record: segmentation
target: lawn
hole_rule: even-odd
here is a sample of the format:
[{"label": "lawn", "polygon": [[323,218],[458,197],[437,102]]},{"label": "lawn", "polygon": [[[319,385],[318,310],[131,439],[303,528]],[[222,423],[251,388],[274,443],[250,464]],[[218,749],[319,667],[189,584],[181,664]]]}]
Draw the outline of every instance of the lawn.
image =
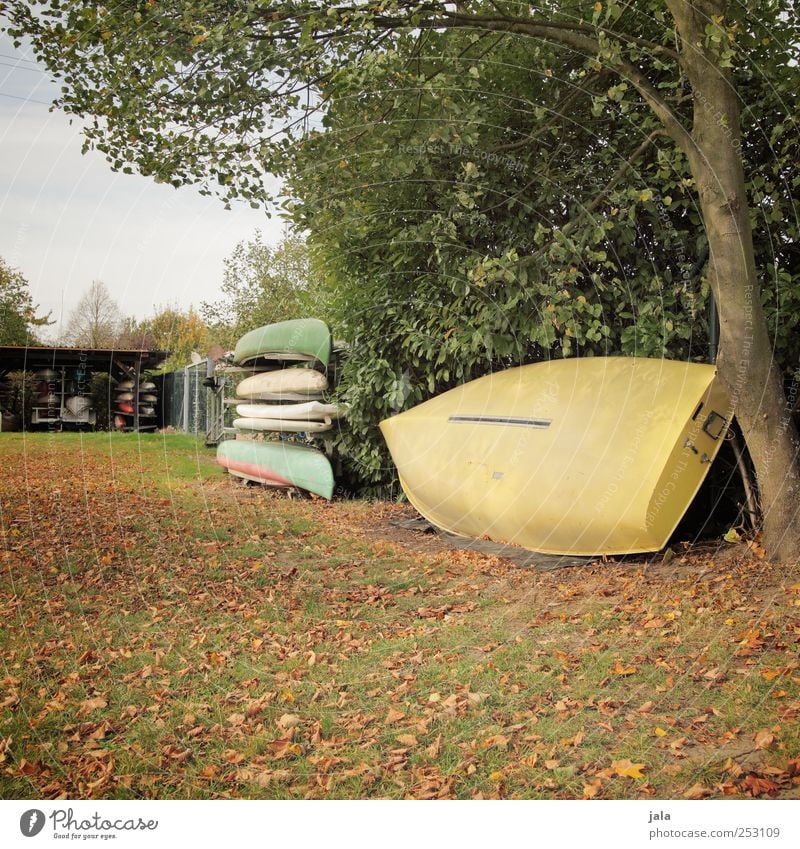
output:
[{"label": "lawn", "polygon": [[661,559],[597,563],[546,573],[392,532],[390,519],[408,509],[400,505],[289,499],[281,492],[236,484],[213,463],[213,452],[185,435],[1,434],[0,798],[691,798],[800,796],[800,568],[774,567],[745,546],[725,544]]}]

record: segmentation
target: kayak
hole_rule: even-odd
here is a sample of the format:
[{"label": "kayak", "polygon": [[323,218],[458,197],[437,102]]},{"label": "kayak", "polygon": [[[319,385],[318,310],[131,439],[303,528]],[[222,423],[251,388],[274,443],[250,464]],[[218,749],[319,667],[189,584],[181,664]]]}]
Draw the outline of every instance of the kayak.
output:
[{"label": "kayak", "polygon": [[286,404],[240,404],[235,407],[238,416],[246,418],[259,418],[286,419],[308,421],[334,419],[343,415],[343,409],[340,405],[319,403],[318,401],[309,401],[304,403]]},{"label": "kayak", "polygon": [[296,319],[267,325],[251,331],[240,338],[234,350],[234,360],[238,365],[256,360],[299,361],[318,361],[326,368],[330,359],[332,345],[330,331],[327,324],[317,319]]},{"label": "kayak", "polygon": [[333,492],[333,475],[330,463],[323,453],[308,447],[284,441],[267,442],[235,439],[223,441],[217,448],[217,461],[230,472],[271,486],[296,487],[313,492],[329,500]]},{"label": "kayak", "polygon": [[237,429],[267,432],[301,433],[324,432],[332,429],[332,423],[329,418],[327,421],[260,418],[248,417],[234,418],[233,427]]},{"label": "kayak", "polygon": [[310,396],[319,396],[328,386],[327,377],[322,373],[313,369],[300,367],[260,373],[246,378],[239,383],[236,388],[236,395],[241,398],[248,399],[272,399],[284,397],[293,398],[299,396],[307,400]]}]

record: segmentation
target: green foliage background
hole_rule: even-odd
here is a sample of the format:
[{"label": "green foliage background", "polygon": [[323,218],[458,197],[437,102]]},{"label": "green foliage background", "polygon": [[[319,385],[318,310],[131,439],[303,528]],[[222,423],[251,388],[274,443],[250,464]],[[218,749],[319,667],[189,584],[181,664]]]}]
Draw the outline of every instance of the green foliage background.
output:
[{"label": "green foliage background", "polygon": [[[350,428],[339,436],[339,448],[366,490],[380,492],[392,479],[393,470],[377,422],[457,384],[493,370],[553,357],[628,355],[706,360],[709,353],[708,247],[687,162],[667,139],[635,90],[598,68],[540,44],[468,32],[409,34],[334,76],[326,85],[327,110],[321,127],[305,136],[291,170],[285,211],[297,227],[306,231],[322,284],[321,311],[351,346],[339,391],[350,406]],[[788,376],[797,370],[800,284],[797,241],[798,127],[786,110],[800,87],[800,73],[787,50],[771,41],[767,21],[763,30],[739,34],[739,48],[748,55],[736,73],[747,104],[742,151],[746,161],[759,266],[777,355]],[[665,74],[660,86],[681,107],[681,80]],[[659,27],[652,23],[646,35],[659,38]]]},{"label": "green foliage background", "polygon": [[28,282],[20,271],[11,266],[0,256],[0,345],[23,346],[38,343],[35,328],[50,324],[49,316],[41,317],[36,315],[37,308],[30,295]]}]

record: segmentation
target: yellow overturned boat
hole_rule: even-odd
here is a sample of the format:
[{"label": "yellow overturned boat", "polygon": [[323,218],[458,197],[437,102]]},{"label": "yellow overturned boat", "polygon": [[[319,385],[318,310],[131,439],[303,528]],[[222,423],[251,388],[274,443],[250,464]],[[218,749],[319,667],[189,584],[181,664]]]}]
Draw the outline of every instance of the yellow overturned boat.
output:
[{"label": "yellow overturned boat", "polygon": [[519,545],[542,553],[580,555],[620,554],[655,551],[664,546],[693,499],[721,445],[731,418],[730,404],[712,365],[639,358],[611,357],[556,360],[510,369],[465,384],[379,424],[410,502],[430,522],[451,533]]}]

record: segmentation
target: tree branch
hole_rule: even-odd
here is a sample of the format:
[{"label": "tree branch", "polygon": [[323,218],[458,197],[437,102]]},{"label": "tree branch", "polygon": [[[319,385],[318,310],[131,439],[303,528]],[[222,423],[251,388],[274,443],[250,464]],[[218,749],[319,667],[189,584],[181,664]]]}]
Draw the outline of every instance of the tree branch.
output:
[{"label": "tree branch", "polygon": [[[658,128],[649,134],[631,155],[622,165],[611,179],[599,193],[595,196],[589,204],[585,205],[578,216],[572,219],[558,231],[560,236],[567,236],[588,218],[592,214],[624,176],[629,172],[633,165],[658,137],[669,135],[664,128]],[[550,247],[546,246],[533,254],[520,260],[520,266],[525,267],[533,263],[542,257]]]},{"label": "tree branch", "polygon": [[[586,56],[598,55],[601,51],[601,43],[590,35],[592,28],[582,24],[557,21],[543,21],[531,19],[462,15],[456,12],[443,12],[441,16],[431,17],[415,24],[418,28],[446,29],[469,28],[518,33],[571,48],[581,55]],[[635,87],[661,122],[668,134],[684,153],[690,156],[695,146],[690,135],[673,113],[668,103],[661,96],[643,72],[625,59],[605,63]],[[374,19],[377,26],[392,28],[407,26],[407,22],[400,18],[391,18],[378,15]]]}]

